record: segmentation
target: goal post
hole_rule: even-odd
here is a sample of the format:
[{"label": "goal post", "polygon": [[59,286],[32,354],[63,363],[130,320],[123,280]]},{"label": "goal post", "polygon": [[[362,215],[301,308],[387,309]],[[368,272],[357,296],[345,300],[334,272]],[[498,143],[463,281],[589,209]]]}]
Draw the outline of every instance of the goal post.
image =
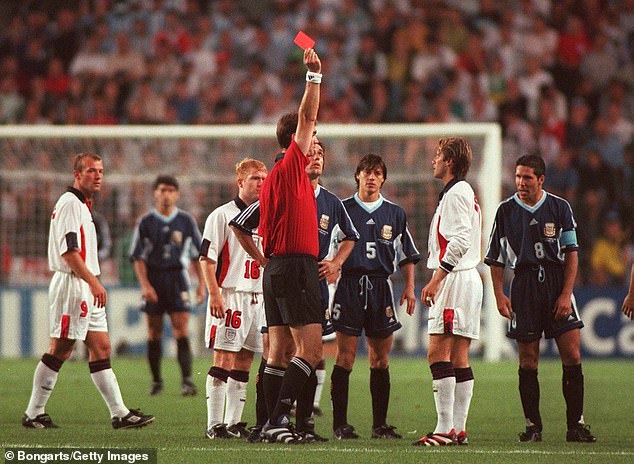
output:
[{"label": "goal post", "polygon": [[[189,199],[197,204],[201,202],[199,215],[206,214],[235,194],[233,165],[245,156],[255,157],[270,165],[276,150],[275,126],[266,125],[183,126],[176,125],[154,126],[37,126],[15,125],[0,126],[0,154],[4,161],[0,162],[0,198],[5,197],[2,215],[17,216],[11,209],[14,197],[29,189],[29,182],[43,182],[53,186],[49,201],[68,183],[70,174],[66,161],[71,153],[92,149],[105,158],[108,192],[119,194],[118,200],[105,199],[104,204],[116,204],[116,208],[133,216],[138,211],[124,202],[142,203],[135,195],[144,188],[149,195],[149,187],[157,173],[164,171],[175,173],[183,185],[195,190]],[[450,123],[446,124],[317,124],[318,136],[327,146],[324,184],[344,198],[354,192],[354,169],[359,158],[370,151],[383,155],[389,172],[386,195],[406,210],[419,250],[426,256],[428,226],[441,186],[432,176],[431,164],[438,138],[449,136],[461,136],[467,138],[473,148],[474,160],[468,177],[477,193],[483,215],[482,250],[485,250],[502,190],[502,143],[500,125],[493,123]],[[485,284],[481,348],[484,359],[491,361],[499,360],[508,348],[504,335],[504,322],[497,311],[488,269],[480,268]],[[3,220],[0,226],[0,237],[4,241],[20,234]],[[46,236],[48,226],[44,223],[31,226],[41,229],[38,240]],[[38,164],[41,152],[49,154],[43,157],[49,164],[44,168]],[[149,153],[156,158],[153,165],[144,164]],[[219,185],[210,194],[208,183]],[[110,169],[115,160],[121,163],[117,169]],[[183,201],[182,208],[190,210],[190,203]],[[28,275],[19,274],[31,282]]]}]

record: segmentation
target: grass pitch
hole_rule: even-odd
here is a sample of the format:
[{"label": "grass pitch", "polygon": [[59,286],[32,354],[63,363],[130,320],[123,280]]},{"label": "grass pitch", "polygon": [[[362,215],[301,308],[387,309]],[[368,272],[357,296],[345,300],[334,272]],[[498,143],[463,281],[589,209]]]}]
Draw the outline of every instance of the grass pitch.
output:
[{"label": "grass pitch", "polygon": [[[561,390],[561,366],[557,360],[543,360],[540,365],[541,409],[544,425],[544,442],[521,444],[517,442],[517,433],[524,428],[517,384],[517,366],[515,362],[488,364],[478,361],[473,364],[476,382],[468,425],[471,444],[466,447],[424,449],[411,446],[413,441],[433,429],[436,422],[429,370],[424,359],[393,358],[390,365],[392,390],[388,420],[405,437],[401,440],[383,441],[370,439],[371,415],[368,366],[366,360],[359,359],[351,376],[349,419],[363,438],[358,440],[289,446],[269,444],[252,444],[239,440],[209,440],[204,437],[206,418],[204,386],[210,359],[197,359],[194,365],[195,381],[199,388],[199,396],[184,398],[180,396],[178,368],[174,360],[164,360],[165,391],[158,397],[149,397],[148,392],[150,380],[145,359],[117,359],[113,363],[127,405],[157,416],[156,423],[138,430],[112,430],[106,407],[91,381],[86,362],[77,360],[65,363],[46,410],[61,428],[45,430],[26,430],[19,423],[29,398],[33,372],[37,360],[0,360],[0,447],[157,448],[159,463],[240,463],[244,462],[357,463],[403,463],[424,461],[438,463],[634,463],[634,363],[630,360],[593,360],[584,362],[585,388],[585,416],[598,440],[596,444],[574,444],[565,442],[565,408]],[[332,422],[327,381],[322,398],[323,417],[317,419],[317,432],[330,438]],[[254,421],[254,391],[251,385],[243,418],[251,425]],[[334,361],[328,360],[328,377]]]}]

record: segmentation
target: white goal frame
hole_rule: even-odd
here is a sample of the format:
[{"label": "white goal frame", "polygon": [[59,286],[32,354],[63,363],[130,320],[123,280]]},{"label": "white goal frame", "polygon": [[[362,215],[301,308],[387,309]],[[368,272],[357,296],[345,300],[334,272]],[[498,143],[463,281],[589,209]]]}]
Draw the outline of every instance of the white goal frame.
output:
[{"label": "white goal frame", "polygon": [[[496,209],[501,200],[502,180],[502,141],[500,125],[493,123],[449,123],[445,124],[361,124],[357,125],[319,124],[319,135],[327,139],[383,138],[396,137],[410,138],[423,137],[469,136],[478,136],[484,138],[482,161],[478,175],[475,181],[479,189],[479,200],[483,214],[482,249],[486,250],[486,243],[493,224]],[[100,139],[133,138],[180,139],[185,138],[210,139],[238,138],[245,139],[272,137],[276,128],[272,125],[183,126],[177,125],[149,126],[100,126],[6,125],[0,127],[0,139],[23,139],[96,138]],[[488,361],[500,360],[508,347],[504,337],[505,329],[504,320],[499,316],[495,302],[490,276],[488,270],[482,273],[484,280],[484,315],[487,330],[483,335],[483,358]]]}]

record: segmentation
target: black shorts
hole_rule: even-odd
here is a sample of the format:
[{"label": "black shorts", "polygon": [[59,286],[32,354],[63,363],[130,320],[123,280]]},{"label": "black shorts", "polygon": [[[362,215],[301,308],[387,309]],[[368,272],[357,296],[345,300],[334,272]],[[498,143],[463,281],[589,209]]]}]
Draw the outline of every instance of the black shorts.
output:
[{"label": "black shorts", "polygon": [[309,255],[285,255],[287,256],[272,257],[264,270],[263,283],[263,290],[265,302],[265,310],[268,327],[281,325],[298,326],[316,323],[321,324],[323,319],[321,307],[318,266],[316,258]]},{"label": "black shorts", "polygon": [[537,266],[533,268],[516,270],[511,287],[511,303],[513,310],[513,318],[509,323],[507,337],[526,342],[539,340],[544,332],[545,339],[555,338],[568,331],[585,326],[580,318],[573,295],[572,302],[572,313],[567,319],[555,320],[554,315],[555,304],[562,291],[564,273],[562,268],[558,266],[543,267]]},{"label": "black shorts", "polygon": [[335,295],[332,315],[334,328],[338,332],[353,336],[360,336],[364,330],[367,337],[385,338],[402,327],[397,318],[391,284],[387,276],[343,276],[339,282]]},{"label": "black shorts", "polygon": [[158,271],[148,269],[148,280],[157,293],[158,299],[157,303],[144,302],[140,310],[150,315],[161,315],[167,313],[183,312],[190,311],[189,283],[188,279],[183,270],[164,270]]}]

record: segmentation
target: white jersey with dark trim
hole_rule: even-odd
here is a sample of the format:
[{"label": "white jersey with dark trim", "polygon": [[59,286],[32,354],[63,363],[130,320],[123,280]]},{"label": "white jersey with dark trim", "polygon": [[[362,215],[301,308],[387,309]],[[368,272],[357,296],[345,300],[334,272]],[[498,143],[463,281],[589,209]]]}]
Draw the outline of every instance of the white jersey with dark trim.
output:
[{"label": "white jersey with dark trim", "polygon": [[475,267],[481,262],[481,210],[474,192],[470,184],[463,179],[454,179],[446,185],[441,193],[439,203],[431,222],[428,243],[428,253],[427,268],[432,269],[442,268],[448,272],[470,269]]},{"label": "white jersey with dark trim", "polygon": [[[263,270],[258,262],[246,253],[228,224],[242,211],[248,207],[241,199],[237,198],[214,210],[208,217],[205,224],[201,249],[201,256],[208,258],[216,263],[216,278],[219,286],[225,289],[232,289],[237,291],[262,293],[262,278]],[[262,240],[257,234],[257,230],[251,230],[252,237],[258,248],[262,252]]]},{"label": "white jersey with dark trim", "polygon": [[72,273],[71,269],[64,260],[62,256],[70,250],[76,249],[84,261],[88,270],[95,276],[100,275],[100,268],[98,260],[98,251],[96,231],[90,210],[81,192],[70,187],[67,192],[61,195],[56,204],[53,211],[49,230],[48,253],[49,270],[56,272]]}]

